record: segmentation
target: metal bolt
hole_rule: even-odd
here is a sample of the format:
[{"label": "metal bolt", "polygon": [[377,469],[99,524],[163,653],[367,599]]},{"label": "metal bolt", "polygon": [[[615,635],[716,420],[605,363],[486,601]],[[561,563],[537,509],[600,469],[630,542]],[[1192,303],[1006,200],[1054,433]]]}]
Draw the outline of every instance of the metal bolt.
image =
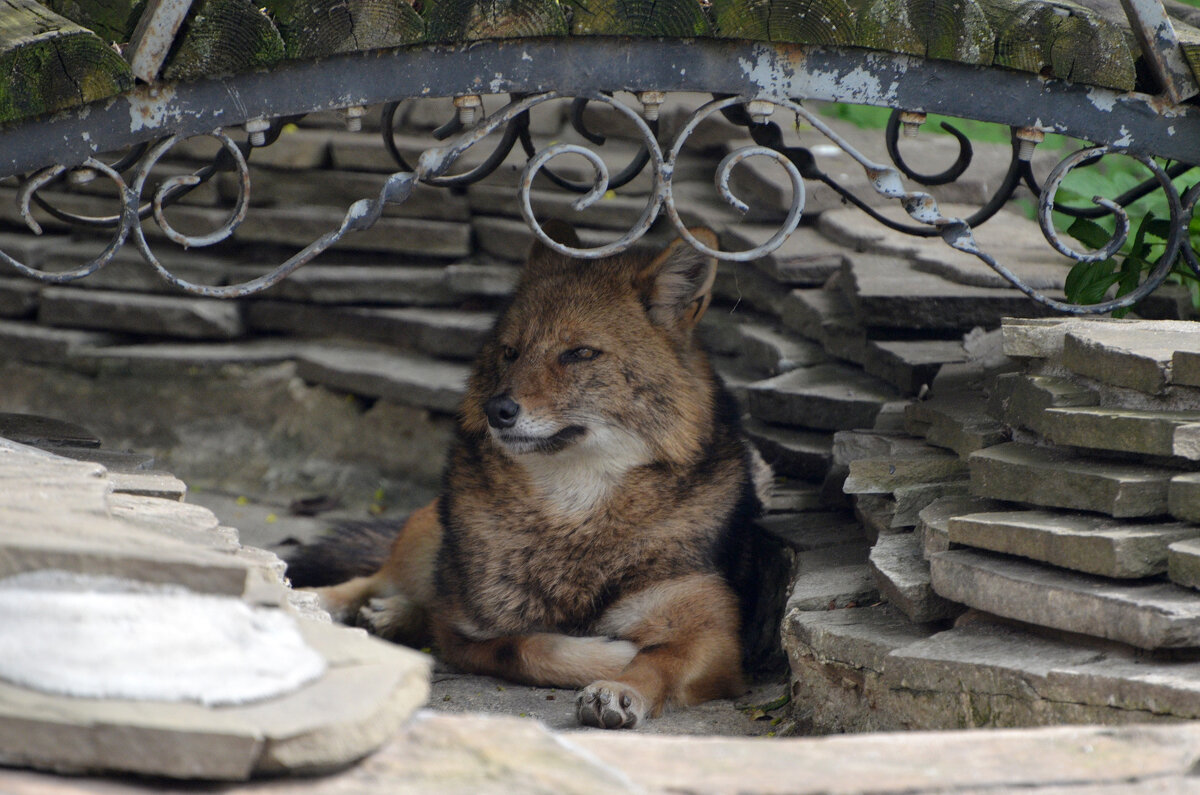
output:
[{"label": "metal bolt", "polygon": [[643,107],[643,117],[648,121],[656,121],[659,117],[660,109],[666,98],[665,92],[659,91],[645,91],[637,93],[637,98]]},{"label": "metal bolt", "polygon": [[773,113],[774,107],[773,103],[765,100],[752,100],[747,103],[747,111],[754,123],[759,124],[765,124],[769,116]]},{"label": "metal bolt", "polygon": [[258,147],[264,146],[266,142],[266,133],[270,127],[270,123],[266,118],[258,117],[259,118],[248,119],[243,125],[245,130],[249,136],[249,142],[251,146]]},{"label": "metal bolt", "polygon": [[917,138],[920,128],[925,122],[927,117],[924,112],[902,111],[900,115],[900,120],[902,127],[904,137],[909,138]]},{"label": "metal bolt", "polygon": [[360,105],[356,105],[345,108],[343,112],[345,127],[348,132],[358,132],[362,130],[363,124],[363,118],[366,113],[366,109]]},{"label": "metal bolt", "polygon": [[473,126],[476,120],[477,114],[482,107],[482,98],[478,95],[464,95],[453,98],[453,103],[458,111],[458,118],[461,124],[465,127]]},{"label": "metal bolt", "polygon": [[90,183],[96,178],[97,174],[95,170],[91,168],[78,168],[70,171],[67,176],[68,183],[75,186],[81,186]]},{"label": "metal bolt", "polygon": [[1045,134],[1040,129],[1033,127],[1022,127],[1015,130],[1015,136],[1019,142],[1018,151],[1018,159],[1024,162],[1028,162],[1032,157],[1035,147],[1044,140]]}]

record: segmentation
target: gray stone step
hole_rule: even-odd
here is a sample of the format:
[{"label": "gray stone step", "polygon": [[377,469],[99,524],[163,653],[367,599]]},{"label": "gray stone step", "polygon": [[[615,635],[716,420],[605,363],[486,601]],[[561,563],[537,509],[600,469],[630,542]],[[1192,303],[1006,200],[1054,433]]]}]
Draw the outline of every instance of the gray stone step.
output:
[{"label": "gray stone step", "polygon": [[[536,236],[523,220],[512,219],[493,216],[476,216],[471,223],[479,250],[484,254],[507,262],[524,263]],[[664,230],[648,233],[630,246],[630,251],[657,254],[676,237],[673,230]],[[620,239],[623,233],[613,230],[600,230],[578,227],[577,231],[584,248],[597,247]],[[465,256],[465,251],[456,256]]]},{"label": "gray stone step", "polygon": [[992,391],[988,398],[988,410],[993,416],[1001,418],[1010,425],[1024,428],[1044,434],[1043,413],[1048,408],[1059,408],[1097,406],[1100,398],[1094,390],[1069,378],[1021,373],[1003,373],[997,377]]},{"label": "gray stone step", "polygon": [[858,459],[896,457],[919,458],[941,453],[938,449],[927,444],[922,440],[902,432],[875,430],[846,430],[835,433],[833,437],[833,455],[836,464],[848,467],[850,463]]},{"label": "gray stone step", "polygon": [[965,361],[966,355],[960,342],[941,340],[920,340],[898,341],[870,340],[866,344],[866,355],[862,364],[865,371],[891,384],[905,395],[916,395],[922,387],[931,383],[943,364]]},{"label": "gray stone step", "polygon": [[739,307],[749,306],[760,312],[777,317],[782,313],[789,289],[774,280],[750,263],[730,261],[719,264],[713,287],[714,298],[719,302]]},{"label": "gray stone step", "polygon": [[874,544],[881,536],[902,531],[906,528],[895,527],[897,504],[896,498],[889,494],[861,494],[851,496],[855,518],[860,522],[867,537]]},{"label": "gray stone step", "polygon": [[969,496],[970,484],[968,478],[916,484],[897,488],[893,494],[896,504],[892,520],[893,528],[915,528],[920,521],[920,513],[930,504],[942,498]]},{"label": "gray stone step", "polygon": [[1006,443],[975,452],[969,458],[973,494],[980,496],[1052,507],[1102,512],[1117,517],[1143,517],[1167,514],[1167,484],[1178,471],[1142,464],[1121,463],[1089,459],[1067,450],[1016,443]]},{"label": "gray stone step", "polygon": [[1176,584],[1194,589],[1200,590],[1200,539],[1194,539],[1180,540],[1171,544],[1168,551],[1168,576]]},{"label": "gray stone step", "polygon": [[1040,424],[1041,433],[1055,443],[1085,448],[1200,460],[1200,411],[1145,411],[1090,407],[1073,408],[1052,408],[1044,410]]},{"label": "gray stone step", "polygon": [[751,414],[761,420],[771,423],[826,430],[836,430],[870,427],[884,404],[899,397],[891,387],[857,369],[837,364],[826,364],[793,371],[749,386],[749,405]]},{"label": "gray stone step", "polygon": [[1200,523],[1200,473],[1188,473],[1173,477],[1168,488],[1168,509],[1172,516],[1189,522]]},{"label": "gray stone step", "polygon": [[[996,289],[957,284],[937,276],[915,270],[909,261],[900,257],[853,254],[848,256],[842,286],[857,315],[865,325],[883,328],[945,330],[965,330],[976,326],[997,327],[1004,316],[1044,316],[1050,311],[1031,301],[1016,289]],[[1057,291],[1047,291],[1052,297]]]},{"label": "gray stone step", "polygon": [[841,511],[820,511],[769,515],[756,521],[757,526],[770,536],[786,544],[795,551],[799,553],[836,547],[848,546],[865,549],[867,544],[860,526],[854,519]]},{"label": "gray stone step", "polygon": [[930,444],[954,451],[957,455],[965,457],[976,451],[1004,442],[1010,437],[1009,429],[987,414],[985,397],[976,392],[949,392],[943,393],[938,392],[925,399],[909,403],[905,408],[904,417],[905,429],[912,434],[923,436]]},{"label": "gray stone step", "polygon": [[449,289],[462,296],[479,296],[489,298],[506,297],[514,291],[519,277],[520,268],[510,264],[490,261],[456,263],[445,267],[444,272],[445,284]]},{"label": "gray stone step", "polygon": [[53,287],[42,291],[37,320],[44,325],[192,339],[235,339],[245,332],[237,303],[215,299],[80,290],[71,288]]},{"label": "gray stone step", "polygon": [[741,354],[749,366],[768,376],[778,375],[799,368],[827,362],[829,358],[820,347],[812,342],[775,331],[769,327],[753,323],[745,323],[738,326],[741,337]]},{"label": "gray stone step", "polygon": [[952,543],[1020,556],[1076,571],[1113,578],[1144,578],[1167,571],[1167,547],[1174,542],[1200,536],[1200,526],[1180,522],[1168,523],[1133,522],[1090,514],[1043,511],[1012,511],[972,514],[951,518],[948,525],[948,539]]},{"label": "gray stone step", "polygon": [[467,366],[395,353],[330,346],[322,349],[315,348],[305,351],[297,361],[297,374],[307,381],[345,392],[417,406],[444,413],[455,412],[463,395],[469,370]]},{"label": "gray stone step", "polygon": [[880,536],[871,550],[869,563],[882,596],[911,620],[920,623],[952,618],[966,609],[941,597],[933,591],[930,581],[930,566],[922,554],[920,539],[913,533],[899,533]]},{"label": "gray stone step", "polygon": [[[578,198],[578,194],[557,188],[549,190],[536,190],[531,192],[531,205],[537,219],[560,218],[579,226],[615,230],[623,233],[635,225],[645,208],[646,202],[644,197],[615,195],[606,197],[580,213],[572,205]],[[489,179],[468,187],[467,199],[472,214],[521,218],[521,210],[512,187],[495,185]],[[695,218],[684,222],[696,224]]]},{"label": "gray stone step", "polygon": [[954,547],[949,538],[949,526],[951,518],[977,513],[1002,510],[1006,504],[999,501],[965,495],[953,495],[937,498],[919,511],[916,532],[921,540],[923,556],[927,559],[933,554],[944,551]]},{"label": "gray stone step", "polygon": [[1077,324],[1067,331],[1063,343],[1062,364],[1072,371],[1108,384],[1126,387],[1150,394],[1160,394],[1172,381],[1172,360],[1176,352],[1200,353],[1200,323],[1185,321],[1144,321],[1131,324]]},{"label": "gray stone step", "polygon": [[215,372],[230,366],[266,366],[294,359],[304,346],[303,342],[281,339],[267,339],[218,343],[151,343],[139,345],[115,345],[77,351],[70,359],[74,367],[90,373],[143,373],[147,374]]},{"label": "gray stone step", "polygon": [[930,559],[933,587],[940,596],[995,614],[1046,627],[1123,642],[1144,649],[1200,647],[1200,597],[1176,585],[1152,581],[1129,583],[1053,569],[1021,560],[968,550],[952,550],[936,554]]},{"label": "gray stone step", "polygon": [[743,430],[777,475],[817,481],[824,477],[832,461],[830,433],[773,426],[751,419],[743,423]]},{"label": "gray stone step", "polygon": [[777,481],[773,486],[768,503],[764,506],[767,513],[789,513],[809,511],[815,511],[826,507],[823,501],[820,486],[816,484],[793,481],[780,481],[776,472]]}]

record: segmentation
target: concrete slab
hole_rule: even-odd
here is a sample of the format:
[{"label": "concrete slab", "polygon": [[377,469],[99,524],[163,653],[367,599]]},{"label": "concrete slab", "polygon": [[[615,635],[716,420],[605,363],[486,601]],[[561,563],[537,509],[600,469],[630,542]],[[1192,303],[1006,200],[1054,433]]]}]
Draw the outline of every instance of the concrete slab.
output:
[{"label": "concrete slab", "polygon": [[1187,473],[1173,477],[1168,487],[1168,508],[1171,515],[1177,518],[1195,523],[1200,523],[1200,473]]},{"label": "concrete slab", "polygon": [[952,518],[977,512],[1000,510],[1005,504],[1001,502],[977,497],[953,495],[936,499],[919,511],[916,532],[921,540],[923,556],[927,559],[933,554],[950,549],[954,546],[949,539],[949,523]]},{"label": "concrete slab", "polygon": [[75,288],[54,287],[43,289],[38,314],[39,322],[51,326],[142,334],[191,339],[235,339],[244,333],[239,308],[235,303],[213,299],[79,290]]},{"label": "concrete slab", "polygon": [[462,365],[387,352],[328,346],[306,350],[297,361],[297,374],[305,380],[350,393],[392,400],[403,404],[420,406],[447,413],[456,411],[465,389],[468,367]]},{"label": "concrete slab", "polygon": [[989,416],[986,410],[986,400],[978,392],[945,392],[944,394],[936,393],[923,400],[911,402],[904,409],[905,428],[912,434],[923,436],[930,444],[949,449],[965,458],[975,451],[994,446],[1008,440],[1011,434],[1004,424]]},{"label": "concrete slab", "polygon": [[772,426],[752,419],[743,423],[743,429],[749,440],[753,442],[776,475],[805,479],[818,479],[823,477],[828,470],[831,462],[831,435],[827,432]]},{"label": "concrete slab", "polygon": [[1049,408],[1044,410],[1038,423],[1042,433],[1054,443],[1085,448],[1200,460],[1200,411],[1144,411],[1113,408],[1085,407]]},{"label": "concrete slab", "polygon": [[1063,342],[1062,363],[1072,371],[1115,386],[1122,386],[1150,394],[1160,394],[1171,381],[1171,361],[1177,350],[1200,354],[1200,323],[1185,321],[1145,321],[1137,324],[1115,325],[1100,324],[1076,326],[1067,332]]},{"label": "concrete slab", "polygon": [[870,427],[884,404],[898,397],[892,388],[857,369],[835,364],[829,364],[793,371],[749,386],[749,406],[752,415],[766,422],[825,430]]}]

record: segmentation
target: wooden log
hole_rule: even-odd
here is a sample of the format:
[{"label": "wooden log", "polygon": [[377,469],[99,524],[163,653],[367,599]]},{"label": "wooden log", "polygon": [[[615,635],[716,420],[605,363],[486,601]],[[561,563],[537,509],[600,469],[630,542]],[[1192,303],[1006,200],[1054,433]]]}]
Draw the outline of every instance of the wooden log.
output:
[{"label": "wooden log", "polygon": [[925,44],[925,57],[970,64],[989,65],[993,62],[995,35],[985,15],[977,0],[896,0],[907,4],[907,17],[920,38]]},{"label": "wooden log", "polygon": [[172,82],[231,74],[269,66],[283,59],[285,51],[282,37],[270,19],[249,0],[204,0],[193,8],[177,41],[177,45],[163,73],[163,78]]},{"label": "wooden log", "polygon": [[855,16],[857,23],[854,38],[854,44],[865,48],[912,55],[924,56],[926,49],[925,41],[911,23],[907,4],[893,0],[855,0]]},{"label": "wooden log", "polygon": [[93,32],[107,42],[114,43],[127,43],[146,4],[144,0],[47,0],[44,4],[51,10]]},{"label": "wooden log", "polygon": [[1006,67],[1086,84],[1126,90],[1133,90],[1135,77],[1134,62],[1126,38],[1128,31],[1091,10],[1065,0],[1013,2],[1009,0],[979,0],[996,34],[995,63]]},{"label": "wooden log", "polygon": [[850,45],[854,43],[856,25],[853,11],[845,0],[713,0],[712,9],[718,37],[822,45]]},{"label": "wooden log", "polygon": [[399,46],[424,40],[424,23],[406,0],[268,0],[264,4],[283,39],[287,58],[308,58],[347,52]]},{"label": "wooden log", "polygon": [[427,0],[424,13],[427,29],[427,40],[433,42],[458,42],[476,40],[569,35],[569,27],[562,9],[555,0]]},{"label": "wooden log", "polygon": [[711,35],[712,29],[699,0],[661,0],[652,4],[640,0],[587,0],[572,6],[571,31],[572,35],[613,35],[679,37],[703,37]]},{"label": "wooden log", "polygon": [[49,113],[115,95],[133,88],[133,80],[129,67],[114,49],[93,33],[31,0],[0,0],[0,123]]}]

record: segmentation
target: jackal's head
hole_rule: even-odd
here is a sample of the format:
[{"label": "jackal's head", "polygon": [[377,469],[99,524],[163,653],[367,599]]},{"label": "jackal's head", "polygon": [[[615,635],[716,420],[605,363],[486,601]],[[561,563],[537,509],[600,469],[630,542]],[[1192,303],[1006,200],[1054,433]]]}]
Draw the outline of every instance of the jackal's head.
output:
[{"label": "jackal's head", "polygon": [[[472,375],[462,417],[467,432],[485,433],[509,456],[544,467],[547,463],[599,457],[622,468],[655,462],[686,462],[698,455],[712,421],[714,386],[711,368],[692,334],[710,301],[717,262],[678,239],[655,257],[629,253],[599,260],[574,260],[535,243],[512,302],[483,348]],[[545,228],[550,237],[577,248],[580,244],[573,230],[564,224],[548,223]],[[693,229],[692,234],[713,249],[716,236],[708,229]]]}]

